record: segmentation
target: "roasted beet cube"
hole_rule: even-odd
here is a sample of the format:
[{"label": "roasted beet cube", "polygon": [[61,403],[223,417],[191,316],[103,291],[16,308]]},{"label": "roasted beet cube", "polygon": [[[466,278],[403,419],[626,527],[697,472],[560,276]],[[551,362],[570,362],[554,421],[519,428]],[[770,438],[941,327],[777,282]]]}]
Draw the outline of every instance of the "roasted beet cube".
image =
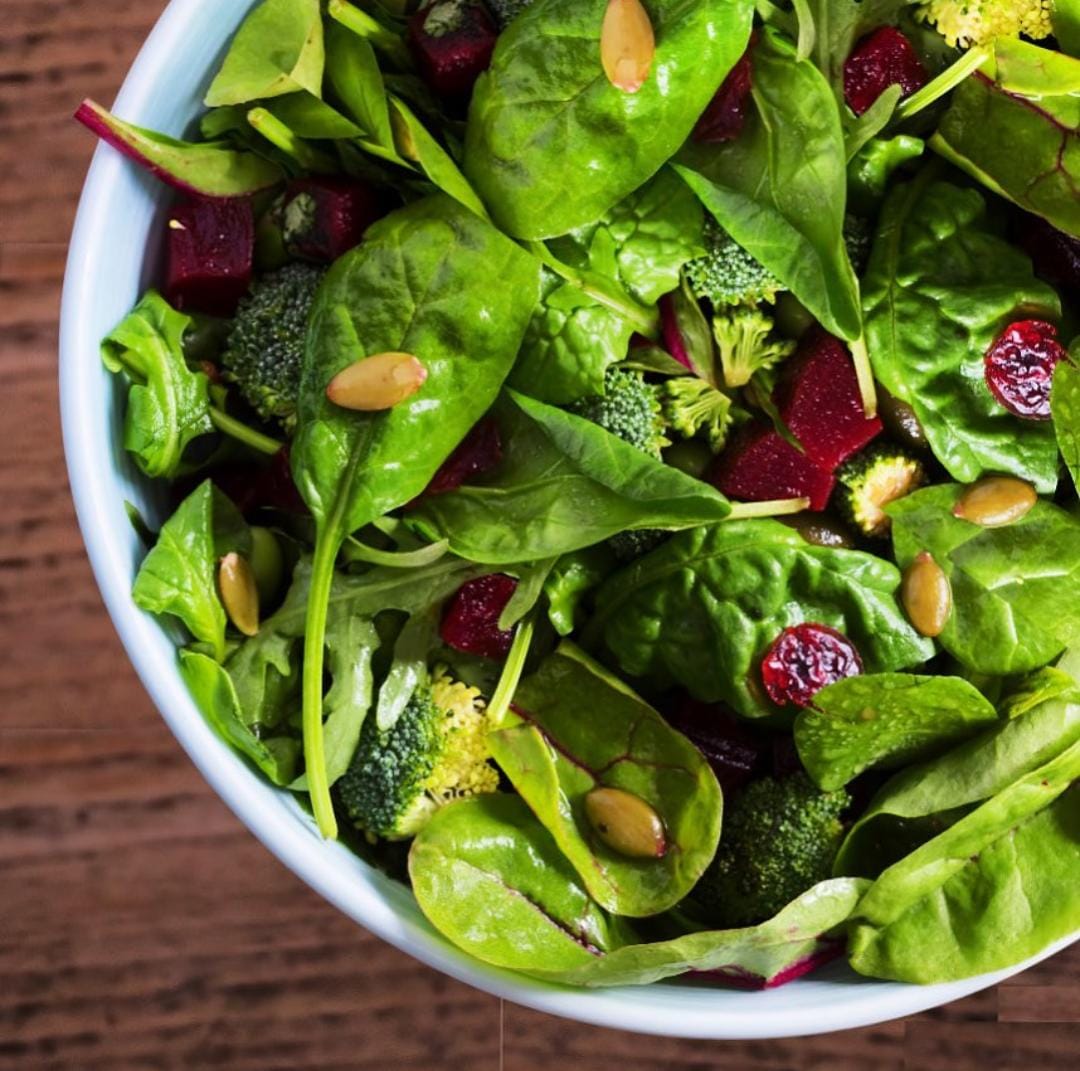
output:
[{"label": "roasted beet cube", "polygon": [[719,704],[708,704],[686,698],[667,719],[673,728],[684,734],[697,748],[714,771],[725,794],[734,791],[751,779],[761,763],[762,745],[758,738],[727,709]]},{"label": "roasted beet cube", "polygon": [[761,423],[747,427],[719,458],[711,476],[713,484],[730,498],[747,501],[766,501],[791,498],[809,498],[811,510],[819,511],[825,508],[835,482],[831,472],[824,470],[809,457],[799,451],[768,425]]},{"label": "roasted beet cube", "polygon": [[299,493],[292,476],[288,447],[284,447],[265,463],[239,462],[217,466],[210,471],[210,478],[234,503],[245,516],[264,508],[300,515],[308,513],[308,509]]},{"label": "roasted beet cube", "polygon": [[175,308],[218,316],[230,316],[251,283],[254,245],[254,219],[250,201],[246,198],[232,199],[192,198],[178,202],[169,215],[167,225],[167,258],[164,295]]},{"label": "roasted beet cube", "polygon": [[894,27],[885,26],[876,30],[859,41],[846,61],[844,67],[844,88],[846,101],[856,115],[861,115],[868,110],[886,89],[895,84],[899,85],[905,98],[925,85],[928,79],[926,70],[906,36]]},{"label": "roasted beet cube", "polygon": [[693,141],[716,144],[735,140],[742,131],[749,103],[752,84],[752,70],[749,47],[729,73],[697,122],[692,135]]},{"label": "roasted beet cube", "polygon": [[779,706],[794,705],[801,708],[810,706],[814,696],[825,687],[842,679],[861,674],[862,662],[857,650],[848,638],[835,629],[819,623],[805,623],[784,629],[771,645],[761,663],[762,680],[769,698]]},{"label": "roasted beet cube", "polygon": [[409,22],[408,41],[424,79],[435,93],[451,101],[461,101],[469,95],[478,76],[488,67],[498,34],[498,29],[484,4],[467,0],[436,0],[418,11]]},{"label": "roasted beet cube", "polygon": [[688,369],[694,371],[693,366],[682,335],[678,320],[678,316],[674,300],[670,293],[661,297],[659,304],[661,319],[661,330],[664,347],[673,358]]},{"label": "roasted beet cube", "polygon": [[1032,259],[1036,274],[1061,290],[1066,298],[1080,299],[1080,238],[1062,232],[1040,217],[1022,212],[1013,227],[1016,239]]},{"label": "roasted beet cube", "polygon": [[439,495],[455,490],[468,481],[497,467],[502,458],[502,442],[498,424],[492,417],[485,417],[473,427],[464,439],[439,469],[425,490],[424,495]]},{"label": "roasted beet cube", "polygon": [[1056,327],[1047,321],[1023,320],[1010,324],[989,347],[984,357],[984,369],[987,385],[997,401],[1013,415],[1029,420],[1047,420],[1051,419],[1050,396],[1054,371],[1058,362],[1066,358],[1066,352],[1058,340]]},{"label": "roasted beet cube", "polygon": [[293,256],[319,263],[330,263],[360,243],[365,230],[382,215],[378,197],[369,186],[350,178],[323,176],[295,179],[289,186],[282,206],[283,238],[286,249]]},{"label": "roasted beet cube", "polygon": [[508,653],[513,639],[513,630],[503,630],[498,627],[499,617],[516,589],[518,581],[504,574],[489,574],[465,583],[453,596],[443,616],[441,627],[441,637],[448,646],[465,653],[492,658],[503,658]]},{"label": "roasted beet cube", "polygon": [[839,340],[821,330],[813,330],[805,336],[796,355],[786,363],[783,377],[774,397],[782,419],[813,461],[831,474],[841,462],[861,449],[881,432],[883,426],[880,418],[866,418],[853,361],[847,350]]}]

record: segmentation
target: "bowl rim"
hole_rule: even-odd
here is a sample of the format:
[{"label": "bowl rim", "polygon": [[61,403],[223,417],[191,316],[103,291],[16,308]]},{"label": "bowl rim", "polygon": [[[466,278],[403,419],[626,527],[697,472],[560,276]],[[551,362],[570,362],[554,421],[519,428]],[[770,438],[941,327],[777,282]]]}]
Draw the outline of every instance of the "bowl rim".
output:
[{"label": "bowl rim", "polygon": [[[97,146],[80,198],[69,250],[61,305],[59,375],[62,433],[69,480],[86,551],[104,603],[131,662],[163,719],[214,791],[267,849],[320,895],[370,932],[429,966],[482,991],[546,1013],[595,1025],[657,1035],[722,1040],[794,1037],[865,1026],[923,1011],[993,985],[1068,946],[1078,935],[1063,939],[1023,964],[960,981],[922,986],[860,978],[849,972],[820,981],[817,975],[791,984],[828,988],[821,1001],[770,1008],[780,990],[748,992],[667,984],[611,989],[575,989],[546,983],[481,963],[450,945],[430,929],[403,916],[375,887],[374,871],[364,883],[339,860],[345,847],[320,841],[312,823],[296,808],[293,822],[284,820],[281,809],[266,809],[268,787],[209,729],[178,676],[174,649],[155,620],[136,608],[130,597],[131,562],[116,536],[116,514],[123,501],[108,432],[108,414],[84,403],[93,396],[92,381],[104,375],[98,355],[98,339],[90,335],[94,302],[94,266],[105,253],[108,193],[121,186],[130,163],[105,145]],[[152,125],[158,73],[167,64],[176,40],[189,40],[208,19],[224,16],[230,33],[251,0],[228,0],[210,5],[201,0],[171,0],[136,57],[113,107],[133,123]],[[690,992],[715,995],[715,999],[689,996]]]}]

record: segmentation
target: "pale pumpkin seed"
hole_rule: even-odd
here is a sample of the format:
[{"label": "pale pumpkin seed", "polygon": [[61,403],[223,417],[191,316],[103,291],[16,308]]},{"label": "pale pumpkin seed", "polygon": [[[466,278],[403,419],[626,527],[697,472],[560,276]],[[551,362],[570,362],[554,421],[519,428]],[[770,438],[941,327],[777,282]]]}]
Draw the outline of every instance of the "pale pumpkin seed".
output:
[{"label": "pale pumpkin seed", "polygon": [[236,552],[230,552],[221,559],[218,572],[218,581],[222,602],[230,621],[245,636],[255,636],[259,631],[259,598],[255,574],[248,560]]},{"label": "pale pumpkin seed", "polygon": [[618,788],[605,786],[593,789],[585,796],[585,811],[590,823],[603,843],[618,853],[631,858],[662,858],[667,851],[667,842],[663,822],[654,808],[639,796]]},{"label": "pale pumpkin seed", "polygon": [[990,476],[979,480],[964,491],[953,509],[954,516],[983,527],[1000,527],[1012,523],[1026,515],[1037,502],[1037,494],[1033,486],[1025,481],[1011,476]]},{"label": "pale pumpkin seed", "polygon": [[944,630],[952,611],[952,592],[948,577],[930,554],[924,551],[917,556],[904,572],[901,587],[901,600],[905,611],[912,625],[921,635],[931,638],[938,636]]},{"label": "pale pumpkin seed", "polygon": [[388,352],[370,356],[355,362],[335,375],[325,390],[331,403],[347,409],[361,411],[379,411],[392,408],[418,391],[427,378],[427,370],[416,356],[400,352]]},{"label": "pale pumpkin seed", "polygon": [[650,17],[639,0],[609,0],[602,24],[600,42],[601,60],[606,76],[612,85],[625,93],[636,93],[647,79],[655,54],[655,39]]}]

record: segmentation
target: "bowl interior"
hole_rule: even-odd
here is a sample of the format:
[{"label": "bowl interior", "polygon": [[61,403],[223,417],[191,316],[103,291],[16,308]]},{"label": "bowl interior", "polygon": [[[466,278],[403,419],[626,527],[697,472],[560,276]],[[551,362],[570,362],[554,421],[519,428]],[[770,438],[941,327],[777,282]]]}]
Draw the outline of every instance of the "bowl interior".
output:
[{"label": "bowl interior", "polygon": [[[126,516],[125,501],[135,505],[155,526],[163,520],[163,490],[141,477],[121,447],[122,394],[100,362],[98,341],[118,323],[154,278],[159,255],[155,237],[170,192],[104,145],[94,157],[79,208],[69,256],[62,311],[60,376],[64,438],[71,485],[89,557],[107,607],[140,678],[175,735],[215,790],[260,840],[307,883],[364,927],[431,966],[482,989],[536,1009],[589,1022],[643,1032],[707,1038],[764,1038],[816,1033],[869,1024],[925,1009],[993,984],[1019,968],[950,984],[920,987],[862,979],[840,963],[783,988],[755,993],[674,982],[638,988],[575,990],[530,980],[480,963],[451,946],[427,924],[407,889],[364,863],[340,844],[321,842],[312,821],[290,796],[267,785],[214,735],[197,711],[177,673],[174,643],[155,620],[139,611],[130,600],[131,582],[145,551]],[[202,96],[221,54],[253,0],[173,0],[144,46],[114,106],[122,119],[180,136],[200,112]]]}]

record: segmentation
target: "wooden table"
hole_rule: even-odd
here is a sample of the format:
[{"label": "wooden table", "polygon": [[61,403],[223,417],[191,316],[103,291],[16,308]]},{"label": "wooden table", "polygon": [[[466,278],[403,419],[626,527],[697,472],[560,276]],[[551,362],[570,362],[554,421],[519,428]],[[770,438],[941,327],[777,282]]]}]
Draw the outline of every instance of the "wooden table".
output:
[{"label": "wooden table", "polygon": [[810,1039],[730,1044],[671,1041],[584,1027],[516,1008],[450,981],[369,936],[322,901],[255,842],[210,791],[164,727],[128,666],[90,576],[69,499],[60,445],[56,391],[56,324],[66,242],[93,141],[69,117],[82,95],[110,101],[163,0],[0,0],[0,405],[4,432],[0,463],[0,1071],[171,1069],[258,1071],[467,1068],[472,1071],[703,1069],[977,1069],[1076,1066],[1080,1047],[1080,946],[996,990],[903,1022]]}]

